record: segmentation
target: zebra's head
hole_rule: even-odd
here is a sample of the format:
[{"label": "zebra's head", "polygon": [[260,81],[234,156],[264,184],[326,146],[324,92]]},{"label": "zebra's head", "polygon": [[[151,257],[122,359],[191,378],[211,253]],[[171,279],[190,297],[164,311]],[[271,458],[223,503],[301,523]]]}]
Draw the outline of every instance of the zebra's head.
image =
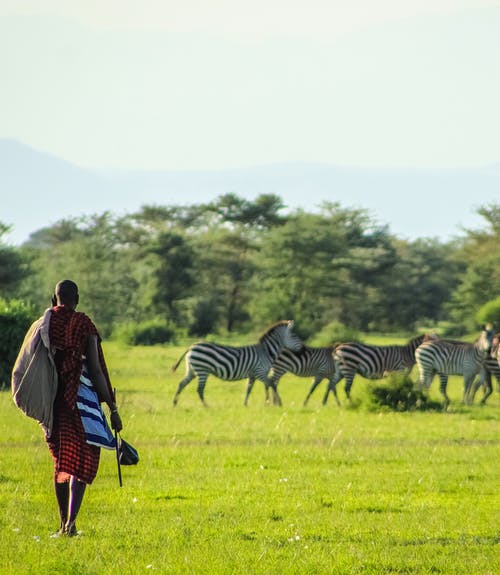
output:
[{"label": "zebra's head", "polygon": [[273,325],[261,338],[260,343],[266,342],[279,349],[287,348],[293,351],[300,351],[304,344],[297,334],[293,330],[294,324],[294,320],[283,320]]},{"label": "zebra's head", "polygon": [[487,327],[482,331],[480,336],[477,342],[477,347],[483,352],[487,354],[491,354],[495,334],[493,330]]},{"label": "zebra's head", "polygon": [[294,324],[294,320],[287,321],[287,325],[285,333],[284,347],[293,351],[300,351],[304,346],[302,341],[298,335],[293,331]]},{"label": "zebra's head", "polygon": [[490,354],[493,358],[497,359],[500,365],[500,333],[496,333],[493,337],[492,342]]}]

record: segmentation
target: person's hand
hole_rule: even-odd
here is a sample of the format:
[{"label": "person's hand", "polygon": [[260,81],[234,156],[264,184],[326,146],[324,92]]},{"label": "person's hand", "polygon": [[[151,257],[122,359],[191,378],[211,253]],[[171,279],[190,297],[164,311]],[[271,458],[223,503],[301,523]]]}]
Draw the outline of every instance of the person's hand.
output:
[{"label": "person's hand", "polygon": [[120,415],[116,409],[115,409],[111,411],[110,417],[111,425],[112,429],[116,431],[116,432],[120,432],[121,431],[123,427]]}]

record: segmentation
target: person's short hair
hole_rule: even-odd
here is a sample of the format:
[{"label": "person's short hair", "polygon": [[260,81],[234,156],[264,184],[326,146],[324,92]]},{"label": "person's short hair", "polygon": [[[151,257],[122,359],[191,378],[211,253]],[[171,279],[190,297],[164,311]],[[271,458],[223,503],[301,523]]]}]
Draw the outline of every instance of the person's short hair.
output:
[{"label": "person's short hair", "polygon": [[78,287],[76,283],[70,280],[63,280],[58,282],[55,288],[55,294],[60,302],[69,304],[73,303],[74,304],[78,303],[79,297],[78,291]]}]

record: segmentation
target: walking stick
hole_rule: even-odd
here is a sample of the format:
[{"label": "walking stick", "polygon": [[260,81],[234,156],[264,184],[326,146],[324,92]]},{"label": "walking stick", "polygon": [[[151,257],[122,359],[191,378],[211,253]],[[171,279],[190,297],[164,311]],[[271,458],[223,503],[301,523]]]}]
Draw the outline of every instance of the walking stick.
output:
[{"label": "walking stick", "polygon": [[[117,464],[118,472],[119,484],[121,488],[122,486],[122,477],[121,470],[120,457],[119,448],[118,433],[116,429],[114,429],[115,443],[115,449]],[[115,405],[116,403],[116,388],[114,388],[113,390],[113,394]]]}]

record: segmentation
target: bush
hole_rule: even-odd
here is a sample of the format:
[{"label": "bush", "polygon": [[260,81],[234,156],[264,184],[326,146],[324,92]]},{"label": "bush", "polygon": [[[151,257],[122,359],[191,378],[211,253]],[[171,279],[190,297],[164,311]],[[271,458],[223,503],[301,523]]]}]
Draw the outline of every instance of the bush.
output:
[{"label": "bush", "polygon": [[163,320],[152,320],[136,324],[123,324],[115,328],[113,332],[113,339],[129,345],[151,345],[167,343],[173,340],[175,332]]},{"label": "bush", "polygon": [[0,389],[4,389],[10,386],[11,376],[12,370],[18,353],[24,338],[30,326],[35,319],[36,312],[33,307],[26,304],[20,300],[14,300],[6,301],[0,297]]},{"label": "bush", "polygon": [[441,404],[435,401],[431,401],[424,391],[419,388],[408,375],[396,372],[379,384],[373,384],[368,386],[368,392],[371,400],[371,404],[374,409],[387,408],[394,411],[433,410],[438,410],[442,408]]},{"label": "bush", "polygon": [[425,333],[429,334],[433,333],[444,338],[457,338],[463,335],[466,330],[466,327],[450,321],[446,321],[432,322],[429,320],[420,322],[415,325],[415,329],[416,333]]},{"label": "bush", "polygon": [[493,325],[497,331],[500,327],[500,296],[488,302],[481,307],[478,311],[476,315],[476,319],[479,324],[493,324]]},{"label": "bush", "polygon": [[338,321],[333,321],[322,328],[311,340],[311,345],[316,346],[326,346],[334,343],[347,342],[360,341],[359,335],[355,330],[348,328],[342,323]]}]

